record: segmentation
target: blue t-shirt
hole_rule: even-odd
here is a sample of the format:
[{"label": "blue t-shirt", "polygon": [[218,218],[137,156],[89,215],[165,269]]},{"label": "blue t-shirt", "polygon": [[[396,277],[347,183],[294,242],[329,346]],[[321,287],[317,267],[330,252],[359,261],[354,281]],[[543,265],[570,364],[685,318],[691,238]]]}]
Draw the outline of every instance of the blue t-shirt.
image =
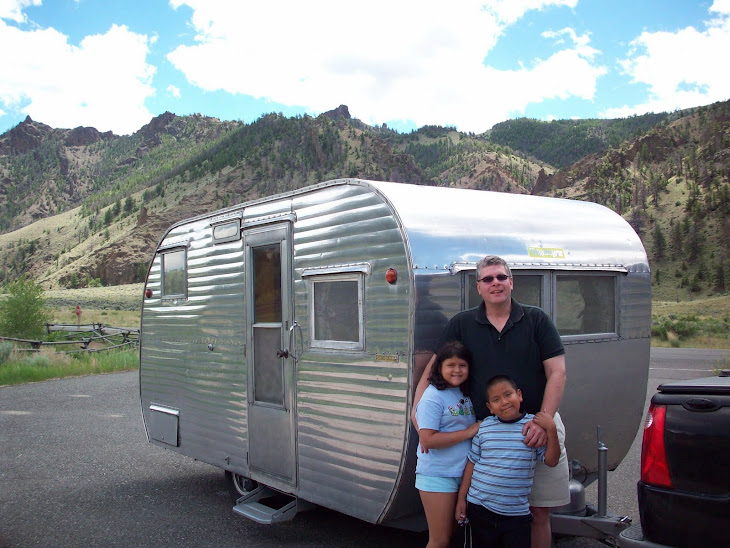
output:
[{"label": "blue t-shirt", "polygon": [[[464,396],[459,388],[447,388],[439,391],[434,385],[429,385],[425,391],[416,409],[416,418],[419,428],[431,429],[441,432],[451,432],[465,429],[476,421],[474,407],[469,397]],[[429,453],[423,453],[419,442],[416,473],[440,477],[462,477],[471,442],[470,438],[449,447],[438,449],[429,449]]]}]

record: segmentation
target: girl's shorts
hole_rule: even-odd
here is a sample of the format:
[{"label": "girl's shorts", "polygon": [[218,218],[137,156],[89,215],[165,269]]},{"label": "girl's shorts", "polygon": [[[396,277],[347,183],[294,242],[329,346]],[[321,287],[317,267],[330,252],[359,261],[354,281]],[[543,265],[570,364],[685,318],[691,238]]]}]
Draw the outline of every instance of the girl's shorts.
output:
[{"label": "girl's shorts", "polygon": [[422,474],[417,473],[416,476],[415,486],[418,490],[428,492],[455,493],[459,491],[462,478],[460,477],[441,477]]}]

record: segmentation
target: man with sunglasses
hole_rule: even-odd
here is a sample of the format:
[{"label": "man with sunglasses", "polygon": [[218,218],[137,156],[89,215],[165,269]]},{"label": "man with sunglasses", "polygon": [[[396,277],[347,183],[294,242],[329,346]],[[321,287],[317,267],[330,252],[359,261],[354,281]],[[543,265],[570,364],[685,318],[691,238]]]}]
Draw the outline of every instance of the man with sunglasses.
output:
[{"label": "man with sunglasses", "polygon": [[[476,264],[477,290],[483,301],[478,307],[461,312],[449,320],[435,348],[448,341],[457,340],[463,343],[472,354],[473,362],[470,372],[472,399],[479,421],[488,414],[485,388],[488,381],[496,375],[506,375],[514,379],[521,388],[523,397],[521,411],[534,414],[540,411],[547,412],[554,416],[561,447],[561,456],[558,465],[553,468],[537,464],[530,501],[532,517],[532,548],[546,548],[551,545],[550,508],[570,502],[567,456],[564,447],[565,432],[558,410],[566,380],[564,348],[555,324],[542,309],[517,303],[512,297],[513,279],[508,264],[501,258],[490,254]],[[546,444],[547,433],[531,421],[523,428],[524,444],[535,448]],[[414,399],[414,409],[428,383],[427,379],[432,363],[429,362],[419,382]]]}]

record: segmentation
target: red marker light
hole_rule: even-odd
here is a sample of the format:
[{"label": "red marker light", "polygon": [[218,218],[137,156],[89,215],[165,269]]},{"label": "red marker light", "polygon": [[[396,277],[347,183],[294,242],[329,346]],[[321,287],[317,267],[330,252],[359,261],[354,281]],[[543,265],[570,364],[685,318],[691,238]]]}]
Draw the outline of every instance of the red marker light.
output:
[{"label": "red marker light", "polygon": [[147,298],[151,298],[153,294],[152,290],[149,288],[148,287],[145,291],[145,297]]},{"label": "red marker light", "polygon": [[389,268],[386,273],[386,281],[390,284],[392,285],[396,283],[397,279],[397,271],[393,268]]}]

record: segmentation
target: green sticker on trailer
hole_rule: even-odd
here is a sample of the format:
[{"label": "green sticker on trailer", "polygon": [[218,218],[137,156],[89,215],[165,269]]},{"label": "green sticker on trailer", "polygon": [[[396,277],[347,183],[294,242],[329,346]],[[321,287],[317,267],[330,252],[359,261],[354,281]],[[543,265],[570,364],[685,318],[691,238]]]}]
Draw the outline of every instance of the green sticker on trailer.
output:
[{"label": "green sticker on trailer", "polygon": [[532,247],[528,247],[528,253],[530,257],[539,258],[546,258],[561,259],[565,258],[565,254],[563,248],[552,248]]}]

